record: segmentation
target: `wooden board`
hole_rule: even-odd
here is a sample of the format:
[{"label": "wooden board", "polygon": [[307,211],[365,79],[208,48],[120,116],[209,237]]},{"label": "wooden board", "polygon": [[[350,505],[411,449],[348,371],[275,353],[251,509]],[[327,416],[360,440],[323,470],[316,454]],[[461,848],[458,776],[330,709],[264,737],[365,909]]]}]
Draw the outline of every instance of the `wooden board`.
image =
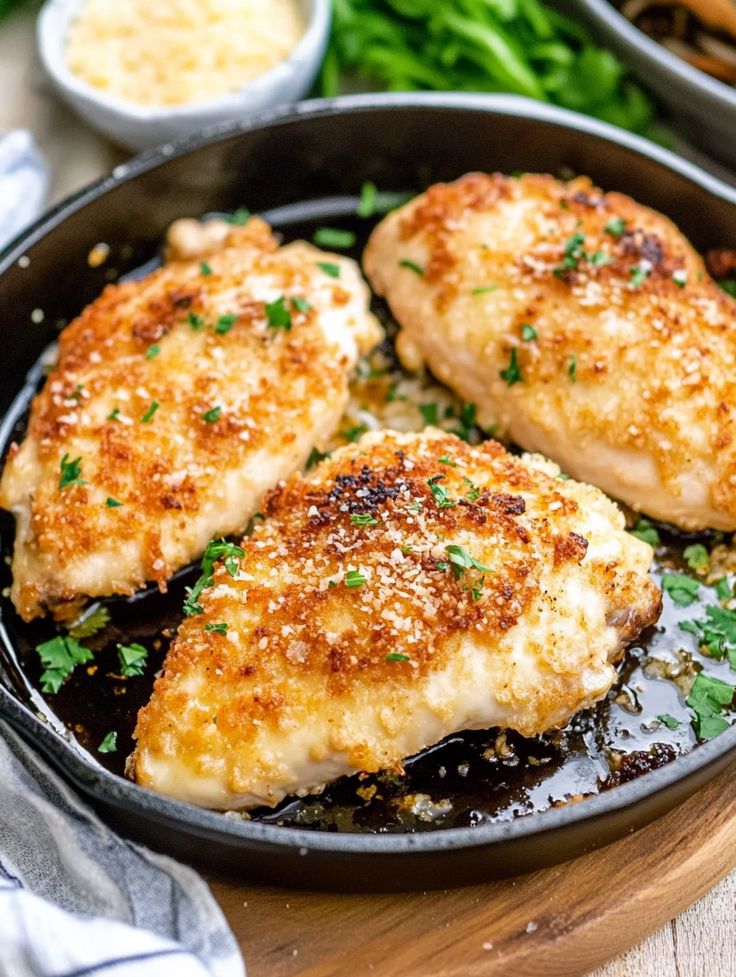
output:
[{"label": "wooden board", "polygon": [[515,879],[470,888],[413,894],[326,894],[262,887],[209,877],[212,887],[239,941],[251,977],[455,977],[579,977],[627,949],[694,902],[736,866],[736,767],[735,763],[708,786],[663,819],[610,846],[563,865]]}]

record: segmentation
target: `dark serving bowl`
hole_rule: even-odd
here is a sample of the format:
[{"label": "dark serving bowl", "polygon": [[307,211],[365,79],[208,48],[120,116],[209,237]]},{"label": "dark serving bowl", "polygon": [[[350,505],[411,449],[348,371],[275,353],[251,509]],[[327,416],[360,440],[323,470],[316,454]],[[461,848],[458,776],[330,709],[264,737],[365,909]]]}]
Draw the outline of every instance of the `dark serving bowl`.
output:
[{"label": "dark serving bowl", "polygon": [[695,68],[634,26],[607,0],[570,0],[570,5],[592,29],[594,36],[618,53],[644,83],[654,91],[669,108],[683,134],[713,157],[736,165],[736,89]]},{"label": "dark serving bowl", "polygon": [[[472,170],[530,170],[586,172],[601,186],[626,191],[675,219],[699,248],[736,246],[736,191],[655,145],[592,120],[515,97],[427,94],[363,96],[309,103],[247,123],[218,128],[141,155],[48,213],[0,255],[0,314],[6,339],[0,369],[0,412],[6,412],[26,382],[26,374],[55,334],[55,329],[99,293],[107,280],[135,268],[154,254],[168,223],[179,216],[233,210],[245,202],[258,211],[318,200],[322,215],[350,213],[363,180],[394,189],[422,186]],[[736,727],[659,769],[585,801],[499,823],[403,835],[315,832],[234,818],[188,806],[140,788],[103,768],[64,728],[28,681],[7,619],[0,622],[0,717],[10,720],[120,832],[188,860],[283,884],[344,889],[409,889],[461,884],[537,869],[607,843],[665,813],[716,774],[736,753]],[[90,267],[86,257],[97,242],[107,242],[111,258],[100,267]]]}]

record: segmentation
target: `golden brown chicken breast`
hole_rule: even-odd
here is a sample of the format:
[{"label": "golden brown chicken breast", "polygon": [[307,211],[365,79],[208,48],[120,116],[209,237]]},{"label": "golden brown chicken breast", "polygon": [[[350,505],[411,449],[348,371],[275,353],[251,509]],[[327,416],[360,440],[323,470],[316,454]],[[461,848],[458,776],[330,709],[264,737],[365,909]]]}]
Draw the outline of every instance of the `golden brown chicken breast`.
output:
[{"label": "golden brown chicken breast", "polygon": [[638,510],[689,529],[736,530],[736,303],[716,285],[688,241],[667,218],[618,193],[604,194],[583,177],[564,184],[548,176],[527,175],[518,179],[473,173],[452,184],[439,184],[385,219],[374,232],[365,253],[365,269],[374,288],[387,299],[402,329],[398,351],[412,369],[426,363],[437,377],[477,407],[480,424],[532,451],[544,452],[576,477],[592,483]]},{"label": "golden brown chicken breast", "polygon": [[374,433],[336,452],[306,476],[296,476],[266,497],[265,520],[239,548],[216,542],[207,554],[199,584],[189,594],[186,617],[170,650],[149,704],[140,712],[129,770],[140,784],[193,803],[219,809],[273,805],[289,793],[309,791],[340,775],[391,767],[400,771],[402,759],[458,730],[499,725],[530,735],[561,725],[607,692],[616,676],[612,664],[629,641],[660,615],[660,593],[648,575],[652,548],[625,532],[621,511],[595,488],[560,478],[557,467],[539,458],[513,458],[495,441],[473,447],[454,436],[430,428],[422,434]]},{"label": "golden brown chicken breast", "polygon": [[86,598],[131,593],[150,580],[163,587],[174,571],[199,557],[211,536],[243,531],[264,492],[302,465],[315,442],[331,437],[348,399],[348,379],[360,355],[380,339],[380,328],[368,311],[368,291],[354,262],[321,252],[302,241],[279,249],[266,224],[254,219],[244,228],[232,228],[205,262],[176,260],[142,279],[108,287],[60,336],[57,363],[33,404],[26,439],[11,449],[0,483],[0,505],[14,512],[17,522],[11,598],[26,621],[50,610],[60,618],[75,612]]}]

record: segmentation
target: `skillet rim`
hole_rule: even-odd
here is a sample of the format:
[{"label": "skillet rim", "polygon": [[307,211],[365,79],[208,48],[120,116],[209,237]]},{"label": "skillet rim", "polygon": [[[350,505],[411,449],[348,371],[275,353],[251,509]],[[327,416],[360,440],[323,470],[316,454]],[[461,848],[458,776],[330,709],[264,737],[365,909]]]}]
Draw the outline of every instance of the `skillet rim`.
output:
[{"label": "skillet rim", "polygon": [[[0,715],[33,744],[85,794],[124,811],[137,813],[174,828],[196,831],[199,836],[265,850],[310,852],[339,855],[402,855],[491,847],[522,838],[529,839],[599,820],[652,799],[678,786],[687,791],[687,781],[710,779],[736,752],[736,725],[666,765],[579,804],[571,804],[501,822],[411,834],[322,833],[232,818],[166,797],[114,775],[62,735],[0,684]],[[71,215],[109,191],[174,158],[240,134],[305,119],[389,109],[432,109],[479,112],[554,125],[620,145],[669,169],[736,209],[736,189],[655,143],[594,119],[518,96],[425,92],[421,93],[382,93],[313,100],[266,112],[244,121],[218,124],[144,152],[61,201],[0,251],[0,276],[32,246]],[[12,647],[1,619],[2,639]]]}]

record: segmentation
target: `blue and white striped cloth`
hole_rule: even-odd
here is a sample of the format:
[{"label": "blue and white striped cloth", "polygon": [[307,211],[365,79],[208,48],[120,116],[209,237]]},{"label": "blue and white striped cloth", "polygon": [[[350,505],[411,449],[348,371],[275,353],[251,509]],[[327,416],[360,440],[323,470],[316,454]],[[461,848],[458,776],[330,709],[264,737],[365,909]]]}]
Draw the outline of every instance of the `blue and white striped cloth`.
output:
[{"label": "blue and white striped cloth", "polygon": [[206,884],[193,870],[116,836],[7,724],[0,720],[0,977],[241,977],[246,972],[236,942]]},{"label": "blue and white striped cloth", "polygon": [[29,132],[25,130],[14,130],[0,134],[0,250],[29,223],[39,215],[45,203],[48,187],[48,169]]}]

